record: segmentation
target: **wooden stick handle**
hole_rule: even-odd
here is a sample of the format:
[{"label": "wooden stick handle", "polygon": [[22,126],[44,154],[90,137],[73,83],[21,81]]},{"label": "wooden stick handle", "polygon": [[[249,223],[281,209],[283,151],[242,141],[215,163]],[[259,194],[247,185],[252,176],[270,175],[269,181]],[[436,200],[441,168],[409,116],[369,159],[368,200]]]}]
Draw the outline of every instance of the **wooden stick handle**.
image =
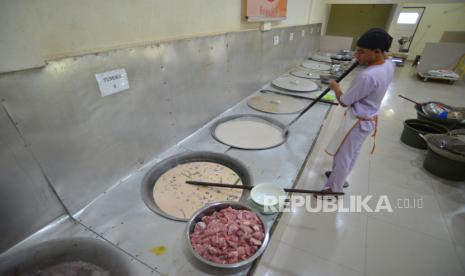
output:
[{"label": "wooden stick handle", "polygon": [[[302,99],[315,101],[316,100],[315,98],[302,96],[291,94],[286,93],[278,91],[263,89],[265,90],[260,90],[261,93],[275,93],[275,94],[287,96]],[[320,102],[325,103],[332,105],[340,105],[336,102],[330,101],[322,99],[321,98]]]},{"label": "wooden stick handle", "polygon": [[191,181],[189,180],[185,182],[188,184],[203,186],[219,187],[224,188],[233,188],[250,190],[254,187],[253,186],[237,185],[228,184],[218,183],[214,183],[198,181]]},{"label": "wooden stick handle", "polygon": [[343,195],[346,193],[340,192],[324,193],[319,190],[315,190],[297,189],[290,189],[286,188],[284,189],[286,192],[295,193],[307,193],[321,195]]},{"label": "wooden stick handle", "polygon": [[[224,188],[232,188],[250,190],[254,187],[253,186],[237,185],[228,184],[220,183],[216,183],[197,181],[193,181],[189,180],[185,182],[188,184],[203,186],[219,187]],[[306,193],[322,195],[344,195],[344,193],[343,192],[323,193],[321,191],[317,190],[295,189],[285,188],[284,189],[285,192],[294,193]]]},{"label": "wooden stick handle", "polygon": [[[300,112],[298,116],[289,123],[286,128],[285,134],[286,136],[288,132],[288,128],[294,123],[312,107],[326,95],[330,90],[330,89],[328,86],[317,98],[302,111]],[[342,74],[336,81],[337,82],[339,82],[344,78],[353,70],[358,66],[358,62],[354,62],[349,69]]]},{"label": "wooden stick handle", "polygon": [[421,104],[417,102],[404,96],[399,94],[398,96],[404,99],[416,104],[416,105],[420,105]]}]

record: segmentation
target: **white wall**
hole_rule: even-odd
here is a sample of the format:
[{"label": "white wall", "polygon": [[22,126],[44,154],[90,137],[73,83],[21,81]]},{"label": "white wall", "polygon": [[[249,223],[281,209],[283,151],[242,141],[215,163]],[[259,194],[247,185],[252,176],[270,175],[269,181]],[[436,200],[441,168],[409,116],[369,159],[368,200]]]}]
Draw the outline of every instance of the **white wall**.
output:
[{"label": "white wall", "polygon": [[[78,1],[68,0],[0,0],[0,72],[19,70],[43,65],[45,61],[64,57],[97,52],[160,41],[173,40],[185,37],[197,36],[259,28],[260,23],[249,23],[244,20],[246,0],[197,0],[193,1],[173,0],[168,1],[158,0],[82,0]],[[443,30],[464,30],[464,4],[459,4],[423,4],[427,9],[411,48],[411,56],[421,53],[426,42],[438,42]],[[398,0],[288,0],[288,19],[271,25],[275,28],[313,23],[323,23],[322,32],[324,34],[331,3],[363,3],[368,4],[405,2]],[[460,2],[461,0],[424,0],[422,1],[409,1],[417,6],[421,3],[446,2]]]},{"label": "white wall", "polygon": [[317,23],[323,23],[321,32],[323,35],[326,31],[327,23],[329,17],[330,11],[330,5],[327,4],[325,0],[313,0],[311,8],[309,14],[309,22],[310,24]]},{"label": "white wall", "polygon": [[427,4],[425,11],[416,33],[409,52],[409,58],[413,58],[417,55],[420,55],[428,42],[439,42],[444,31],[465,31],[465,3],[463,4]]},{"label": "white wall", "polygon": [[[260,28],[260,23],[249,23],[244,20],[246,0],[198,0],[194,1],[172,0],[168,1],[158,0],[51,0],[0,0],[0,68],[0,72],[18,70],[42,65],[44,61],[64,57],[96,52],[159,41],[174,40],[179,38]],[[320,12],[312,12],[312,7],[320,11],[323,0],[288,0],[288,19],[277,23],[273,23],[273,27],[280,27],[325,22]]]},{"label": "white wall", "polygon": [[409,59],[413,59],[417,55],[421,55],[427,42],[439,42],[444,31],[465,31],[465,3],[432,4],[410,3],[398,4],[390,29],[395,22],[402,7],[425,7],[425,10],[417,29],[409,51]]},{"label": "white wall", "polygon": [[[412,0],[408,1],[396,0],[325,0],[325,4],[398,4],[395,13],[392,17],[392,20],[396,20],[399,13],[402,7],[426,7],[426,8],[411,45],[409,53],[409,59],[413,59],[417,55],[421,55],[426,43],[431,42],[439,42],[444,31],[465,31],[465,5],[464,0]],[[392,23],[388,30],[392,27]]]},{"label": "white wall", "polygon": [[12,69],[19,69],[35,67],[44,65],[44,61],[41,55],[39,46],[40,42],[39,28],[31,28],[32,22],[40,22],[36,14],[32,5],[27,5],[27,1],[18,0],[16,1],[0,0],[0,73]]}]

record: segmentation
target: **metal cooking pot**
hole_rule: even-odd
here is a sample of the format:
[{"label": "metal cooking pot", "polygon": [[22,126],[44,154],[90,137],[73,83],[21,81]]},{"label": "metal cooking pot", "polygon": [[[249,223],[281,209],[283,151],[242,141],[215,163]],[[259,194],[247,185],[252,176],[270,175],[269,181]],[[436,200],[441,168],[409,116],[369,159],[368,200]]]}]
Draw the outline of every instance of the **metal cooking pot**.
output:
[{"label": "metal cooking pot", "polygon": [[435,175],[449,180],[458,181],[465,181],[465,163],[456,161],[442,156],[438,154],[434,151],[429,148],[423,163],[423,167],[428,171]]},{"label": "metal cooking pot", "polygon": [[330,59],[331,54],[327,53],[316,53],[318,54],[314,54],[311,58],[308,58],[315,61],[326,62],[331,63],[331,57]]},{"label": "metal cooking pot", "polygon": [[465,129],[465,122],[458,120],[455,119],[439,118],[432,117],[424,113],[422,107],[420,106],[414,106],[417,111],[417,117],[418,119],[427,120],[435,123],[440,124],[450,129]]},{"label": "metal cooking pot", "polygon": [[[233,170],[240,178],[244,186],[252,186],[252,178],[246,166],[241,162],[225,154],[203,151],[195,151],[193,152],[181,153],[172,156],[155,165],[145,176],[141,184],[141,195],[144,202],[149,209],[158,214],[169,219],[181,221],[188,221],[188,219],[183,219],[172,216],[161,209],[154,200],[153,193],[154,186],[159,177],[169,170],[181,164],[192,162],[211,162],[223,165]],[[244,189],[241,199],[244,200],[249,197],[249,192]]]},{"label": "metal cooking pot", "polygon": [[427,149],[426,141],[419,135],[434,134],[438,134],[447,133],[449,130],[445,127],[441,125],[428,121],[424,120],[413,119],[409,119],[404,121],[404,128],[400,140],[406,144],[413,147],[421,149]]},{"label": "metal cooking pot", "polygon": [[457,130],[453,130],[449,132],[449,135],[455,136],[457,138],[465,142],[465,129],[455,129]]},{"label": "metal cooking pot", "polygon": [[459,136],[465,136],[465,131],[461,130],[462,131],[451,131],[448,135],[432,134],[424,136],[428,146],[428,151],[423,164],[424,168],[434,174],[443,178],[456,181],[461,181],[465,180],[465,139]]},{"label": "metal cooking pot", "polygon": [[436,134],[425,135],[425,140],[426,140],[429,148],[436,153],[449,159],[454,160],[465,163],[465,141],[464,141],[456,136],[452,135]]},{"label": "metal cooking pot", "polygon": [[[250,150],[260,150],[272,148],[279,146],[284,143],[287,139],[286,130],[286,125],[275,119],[268,117],[260,115],[250,114],[241,114],[237,115],[233,115],[224,117],[218,120],[212,125],[211,130],[211,134],[215,140],[219,142],[235,148]],[[224,139],[220,139],[216,134],[216,130],[220,125],[229,121],[233,121],[234,120],[252,120],[266,123],[282,131],[282,140],[272,145],[261,146],[257,146],[253,148],[249,147],[243,147],[243,145],[239,145],[232,143],[228,143],[231,141],[224,141]]]},{"label": "metal cooking pot", "polygon": [[426,114],[431,117],[443,119],[452,119],[460,121],[463,121],[465,118],[465,109],[463,108],[454,107],[450,106],[437,102],[430,102],[421,105],[422,111]]},{"label": "metal cooking pot", "polygon": [[[465,120],[460,119],[448,118],[441,118],[441,112],[445,110],[445,109],[450,110],[461,112],[465,112],[465,108],[459,108],[450,106],[443,103],[433,101],[422,103],[417,102],[402,95],[398,96],[409,101],[415,104],[415,108],[417,112],[417,118],[423,120],[427,120],[445,126],[450,129],[460,129],[465,128]],[[457,117],[463,116],[459,114]]]},{"label": "metal cooking pot", "polygon": [[354,58],[349,54],[344,55],[340,54],[335,55],[331,56],[331,60],[342,61],[350,61]]},{"label": "metal cooking pot", "polygon": [[78,272],[99,275],[103,272],[116,276],[120,276],[137,275],[130,266],[130,263],[126,255],[108,243],[100,239],[86,238],[80,238],[68,238],[51,240],[21,249],[3,258],[0,258],[0,275],[45,275],[43,270],[53,269],[54,266],[63,265],[71,266],[77,270],[75,276]]},{"label": "metal cooking pot", "polygon": [[[207,205],[196,212],[187,223],[187,224],[184,236],[185,240],[185,246],[184,250],[188,259],[193,265],[202,270],[211,273],[220,275],[237,273],[247,268],[263,253],[267,246],[269,239],[268,227],[260,215],[249,207],[241,203],[225,201],[223,202],[217,202]],[[265,232],[265,236],[260,247],[254,255],[243,261],[230,264],[223,264],[215,263],[205,259],[196,252],[192,246],[190,239],[190,235],[194,230],[196,223],[202,219],[202,217],[210,215],[215,212],[229,207],[239,210],[247,210],[256,214],[262,223]]]}]

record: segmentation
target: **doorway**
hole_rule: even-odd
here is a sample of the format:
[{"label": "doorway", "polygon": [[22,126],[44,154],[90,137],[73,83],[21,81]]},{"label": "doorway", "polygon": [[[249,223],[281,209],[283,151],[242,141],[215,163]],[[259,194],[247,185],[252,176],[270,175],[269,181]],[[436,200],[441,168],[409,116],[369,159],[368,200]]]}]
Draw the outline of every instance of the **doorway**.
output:
[{"label": "doorway", "polygon": [[391,48],[393,52],[408,53],[412,41],[420,21],[425,9],[424,7],[403,7],[399,13],[393,21],[393,26],[391,30],[391,34],[393,38],[392,46]]},{"label": "doorway", "polygon": [[353,37],[352,49],[355,49],[356,42],[361,35],[371,28],[378,28],[387,29],[393,5],[389,4],[332,4],[327,27],[326,35]]}]

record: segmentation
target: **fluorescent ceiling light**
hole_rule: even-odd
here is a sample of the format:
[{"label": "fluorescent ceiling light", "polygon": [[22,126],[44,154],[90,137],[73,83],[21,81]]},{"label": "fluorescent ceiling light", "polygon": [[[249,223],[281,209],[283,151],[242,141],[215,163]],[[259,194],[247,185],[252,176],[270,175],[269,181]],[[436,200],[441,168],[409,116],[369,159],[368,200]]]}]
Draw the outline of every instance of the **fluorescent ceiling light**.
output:
[{"label": "fluorescent ceiling light", "polygon": [[419,16],[419,13],[415,12],[401,12],[399,15],[397,22],[399,24],[414,24],[416,23]]}]

